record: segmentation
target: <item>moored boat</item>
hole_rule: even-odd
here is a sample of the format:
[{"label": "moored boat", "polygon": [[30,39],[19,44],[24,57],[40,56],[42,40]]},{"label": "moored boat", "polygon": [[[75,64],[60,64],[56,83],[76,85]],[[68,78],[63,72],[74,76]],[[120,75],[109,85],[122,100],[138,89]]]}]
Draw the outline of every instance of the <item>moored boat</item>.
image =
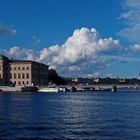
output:
[{"label": "moored boat", "polygon": [[37,91],[40,92],[53,93],[57,93],[60,92],[59,87],[45,87],[41,88]]},{"label": "moored boat", "polygon": [[4,90],[0,89],[0,93],[4,92],[2,91]]},{"label": "moored boat", "polygon": [[37,92],[38,90],[39,89],[35,86],[25,86],[21,88],[21,91],[24,92]]}]

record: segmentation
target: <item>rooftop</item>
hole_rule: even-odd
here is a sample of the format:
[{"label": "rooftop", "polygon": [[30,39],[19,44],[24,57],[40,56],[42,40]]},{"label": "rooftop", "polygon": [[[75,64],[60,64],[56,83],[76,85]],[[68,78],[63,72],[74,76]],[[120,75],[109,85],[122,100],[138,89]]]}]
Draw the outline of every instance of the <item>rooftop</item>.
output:
[{"label": "rooftop", "polygon": [[9,63],[34,63],[44,65],[50,67],[47,65],[36,61],[28,60],[11,60],[7,57],[1,54],[0,55],[0,59],[8,59],[9,61]]}]

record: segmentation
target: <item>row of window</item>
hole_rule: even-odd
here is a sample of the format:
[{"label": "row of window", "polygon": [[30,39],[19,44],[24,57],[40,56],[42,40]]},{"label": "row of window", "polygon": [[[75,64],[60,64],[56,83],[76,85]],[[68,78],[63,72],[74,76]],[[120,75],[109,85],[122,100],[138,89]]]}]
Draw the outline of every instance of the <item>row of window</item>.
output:
[{"label": "row of window", "polygon": [[25,81],[27,82],[23,81],[22,82],[20,81],[14,81],[14,84],[17,85],[26,85],[30,84],[29,81]]},{"label": "row of window", "polygon": [[14,70],[29,70],[29,67],[13,67],[12,69],[12,67],[9,69]]},{"label": "row of window", "polygon": [[18,79],[16,78],[21,79],[19,78],[25,79],[26,77],[26,79],[30,78],[29,73],[25,73],[27,74],[23,73],[22,74],[20,73],[15,73],[13,74],[14,75],[10,74],[10,78],[13,79]]}]

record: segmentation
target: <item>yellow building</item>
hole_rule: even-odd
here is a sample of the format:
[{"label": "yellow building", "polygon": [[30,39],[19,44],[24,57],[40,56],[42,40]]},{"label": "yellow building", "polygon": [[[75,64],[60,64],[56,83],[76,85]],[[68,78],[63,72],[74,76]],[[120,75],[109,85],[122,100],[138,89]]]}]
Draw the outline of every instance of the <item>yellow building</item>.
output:
[{"label": "yellow building", "polygon": [[6,57],[2,55],[0,55],[0,85],[8,85],[13,84],[17,86],[21,86],[42,85],[47,85],[48,83],[48,66],[44,64],[38,62],[25,60],[9,60],[8,57]]}]

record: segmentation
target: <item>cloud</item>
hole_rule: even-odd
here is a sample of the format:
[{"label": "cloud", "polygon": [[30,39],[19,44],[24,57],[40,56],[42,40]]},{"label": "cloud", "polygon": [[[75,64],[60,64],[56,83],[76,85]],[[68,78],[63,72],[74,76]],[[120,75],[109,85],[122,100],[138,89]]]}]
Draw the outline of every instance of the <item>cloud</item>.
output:
[{"label": "cloud", "polygon": [[84,76],[91,75],[95,75],[99,71],[104,69],[108,67],[111,60],[115,61],[115,60],[112,56],[119,56],[123,48],[121,46],[119,40],[115,40],[112,38],[101,38],[99,32],[95,29],[93,28],[89,29],[84,27],[80,29],[76,29],[71,36],[67,39],[63,45],[56,45],[44,48],[39,52],[38,52],[33,51],[35,50],[18,47],[20,46],[13,47],[8,51],[3,51],[7,56],[18,59],[26,59],[35,60],[47,64],[51,67],[56,68],[59,74],[63,75]]},{"label": "cloud", "polygon": [[15,28],[11,27],[8,27],[4,25],[0,24],[0,37],[5,36],[12,36],[16,35],[17,32]]},{"label": "cloud", "polygon": [[60,73],[69,73],[73,74],[75,73],[80,75],[87,74],[92,74],[95,72],[108,66],[106,57],[113,54],[116,54],[122,50],[120,49],[122,49],[118,40],[113,40],[113,38],[107,38],[103,39],[101,38],[99,33],[93,28],[90,29],[86,28],[80,28],[82,29],[77,29],[74,31],[72,36],[70,36],[62,46],[57,45],[53,46],[48,47],[50,48],[45,48],[40,52],[40,56],[39,61],[41,61],[47,63],[52,66],[55,66]]},{"label": "cloud", "polygon": [[32,36],[32,45],[37,45],[41,43],[41,40],[35,36]]},{"label": "cloud", "polygon": [[124,55],[123,53],[123,56],[108,56],[107,58],[109,62],[110,59],[110,62],[114,62],[127,63],[132,63],[136,62],[140,63],[140,58],[139,57],[135,57],[135,54],[137,53],[132,53],[134,54],[129,56],[129,53],[133,51],[130,49],[129,50],[127,53],[127,54]]},{"label": "cloud", "polygon": [[36,52],[32,49],[29,49],[23,48],[19,46],[15,46],[13,47],[8,50],[0,50],[0,53],[4,55],[5,55],[11,59],[15,59],[26,60],[37,60],[39,55],[40,54]]},{"label": "cloud", "polygon": [[130,41],[134,43],[134,42],[136,43],[140,43],[140,1],[138,0],[125,0],[123,7],[125,11],[126,12],[122,13],[120,17],[123,21],[125,25],[125,28],[121,30],[118,34],[121,36],[126,38]]},{"label": "cloud", "polygon": [[133,44],[135,45],[131,45],[130,48],[132,52],[138,52],[139,54],[140,50],[140,44]]}]

